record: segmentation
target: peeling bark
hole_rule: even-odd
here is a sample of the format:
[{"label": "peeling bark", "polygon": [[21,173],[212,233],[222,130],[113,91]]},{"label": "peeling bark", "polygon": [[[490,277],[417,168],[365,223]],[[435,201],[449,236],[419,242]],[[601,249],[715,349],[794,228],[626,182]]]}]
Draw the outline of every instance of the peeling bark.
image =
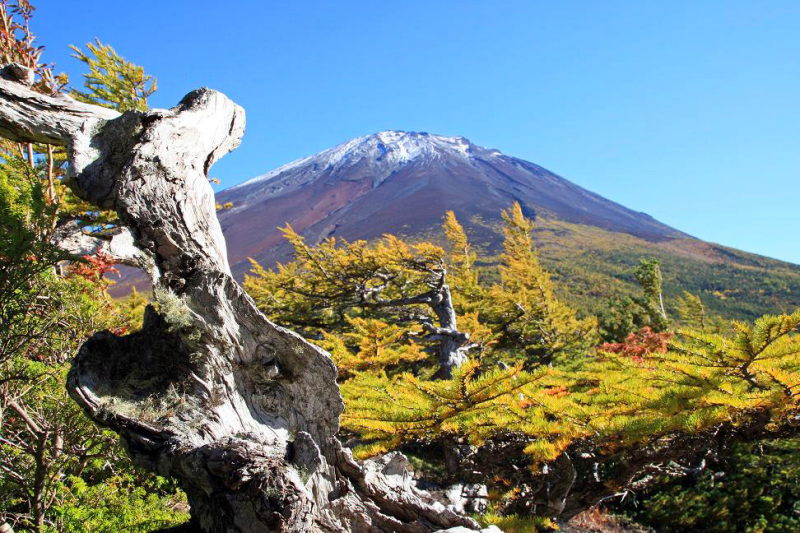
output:
[{"label": "peeling bark", "polygon": [[208,175],[209,166],[240,143],[245,124],[244,111],[220,93],[205,88],[191,92],[174,109],[120,114],[107,109],[33,92],[6,68],[0,81],[0,134],[15,141],[67,145],[70,158],[69,183],[78,196],[101,208],[116,210],[122,226],[107,240],[93,240],[65,227],[61,235],[76,254],[100,249],[122,261],[143,268],[151,277],[161,312],[148,307],[142,331],[124,337],[100,331],[81,347],[68,378],[69,393],[95,421],[119,433],[133,461],[162,475],[176,477],[188,495],[195,523],[205,531],[361,531],[424,532],[460,526],[476,529],[476,523],[429,502],[404,474],[399,476],[387,465],[361,468],[336,438],[343,402],[335,382],[336,370],[328,353],[265,318],[231,276]]}]

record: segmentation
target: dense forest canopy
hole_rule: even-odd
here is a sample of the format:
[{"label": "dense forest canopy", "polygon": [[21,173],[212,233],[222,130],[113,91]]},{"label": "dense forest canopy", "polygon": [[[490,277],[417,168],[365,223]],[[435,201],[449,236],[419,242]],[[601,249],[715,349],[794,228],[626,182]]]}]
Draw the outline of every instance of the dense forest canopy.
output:
[{"label": "dense forest canopy", "polygon": [[[0,519],[8,529],[41,531],[144,531],[186,524],[206,531],[429,531],[497,524],[509,531],[545,529],[592,509],[638,494],[646,503],[639,509],[614,508],[650,525],[660,520],[723,531],[797,531],[797,395],[800,384],[800,312],[763,316],[750,323],[722,321],[691,291],[670,300],[664,294],[660,261],[644,257],[632,272],[639,289],[623,298],[599,302],[602,313],[572,307],[560,294],[541,261],[532,237],[533,223],[516,203],[503,212],[503,250],[494,261],[482,261],[454,213],[442,213],[445,247],[387,236],[376,242],[331,240],[309,244],[288,225],[283,232],[294,249],[294,260],[269,271],[254,262],[243,291],[230,275],[208,183],[208,166],[236,145],[245,125],[240,108],[213,90],[194,91],[172,110],[150,110],[146,100],[156,89],[156,80],[100,40],[73,51],[88,71],[80,90],[44,62],[30,25],[35,10],[28,1],[0,1],[2,131],[0,176]],[[146,268],[154,281],[154,293],[115,299],[107,294],[119,261]],[[453,486],[468,504],[442,506]],[[14,113],[34,101],[27,118]],[[43,134],[50,114],[61,118]],[[84,125],[70,131],[76,113]]]}]

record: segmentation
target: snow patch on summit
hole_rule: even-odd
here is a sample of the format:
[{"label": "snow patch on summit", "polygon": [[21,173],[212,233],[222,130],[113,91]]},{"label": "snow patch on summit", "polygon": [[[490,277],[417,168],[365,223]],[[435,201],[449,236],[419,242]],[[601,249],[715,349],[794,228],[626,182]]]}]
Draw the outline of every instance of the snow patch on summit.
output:
[{"label": "snow patch on summit", "polygon": [[475,145],[463,137],[449,137],[425,133],[388,130],[374,134],[357,138],[312,156],[296,160],[262,175],[258,176],[232,188],[236,189],[257,183],[266,183],[290,171],[304,166],[321,170],[342,171],[359,164],[368,166],[373,173],[373,185],[377,186],[404,166],[415,161],[434,161],[438,159],[459,159],[469,163],[477,155],[484,157],[496,157],[502,155],[499,151],[486,149]]}]

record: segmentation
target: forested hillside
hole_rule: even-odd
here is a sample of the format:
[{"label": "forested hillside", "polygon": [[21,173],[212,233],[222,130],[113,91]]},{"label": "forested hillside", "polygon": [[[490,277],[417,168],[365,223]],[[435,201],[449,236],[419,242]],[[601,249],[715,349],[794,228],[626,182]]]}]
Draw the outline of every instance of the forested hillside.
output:
[{"label": "forested hillside", "polygon": [[[651,242],[626,233],[613,232],[588,225],[568,222],[544,215],[537,218],[533,234],[543,265],[552,273],[556,291],[583,312],[590,314],[602,314],[611,300],[622,298],[636,289],[636,281],[631,272],[643,257],[659,259],[664,278],[664,290],[670,310],[675,313],[674,303],[685,290],[699,296],[710,312],[724,318],[734,320],[752,320],[766,313],[784,313],[800,307],[800,266],[687,237]],[[502,231],[500,222],[476,218],[470,226],[464,224],[480,255],[480,262],[488,265],[497,261],[497,243]],[[422,239],[442,244],[444,237],[439,226],[431,226],[419,231],[410,231],[408,227],[398,233],[412,241]]]},{"label": "forested hillside", "polygon": [[601,229],[542,219],[534,234],[545,266],[555,275],[557,286],[563,286],[565,298],[573,299],[579,307],[597,313],[602,312],[603,301],[610,297],[620,297],[634,289],[635,282],[630,273],[643,256],[659,259],[664,277],[664,291],[670,309],[674,312],[673,302],[685,291],[697,294],[709,311],[727,319],[752,320],[766,313],[786,313],[800,307],[800,266],[693,239],[689,239],[652,243],[622,234],[608,232]]}]

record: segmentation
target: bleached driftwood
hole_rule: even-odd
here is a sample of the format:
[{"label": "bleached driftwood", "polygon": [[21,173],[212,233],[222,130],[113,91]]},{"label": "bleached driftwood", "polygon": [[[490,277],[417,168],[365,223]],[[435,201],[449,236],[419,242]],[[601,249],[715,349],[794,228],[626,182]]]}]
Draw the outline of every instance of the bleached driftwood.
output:
[{"label": "bleached driftwood", "polygon": [[245,128],[245,111],[220,93],[206,88],[190,92],[174,109],[119,113],[62,96],[52,97],[33,92],[14,68],[5,68],[0,79],[0,135],[16,141],[48,143],[69,146],[69,183],[78,196],[101,208],[115,210],[122,224],[116,235],[102,242],[77,234],[74,227],[61,234],[75,253],[99,250],[145,269],[153,281],[161,312],[148,307],[142,331],[124,337],[100,331],[82,346],[68,378],[69,393],[94,420],[118,432],[135,463],[177,479],[188,495],[195,524],[206,531],[361,531],[424,532],[460,526],[476,529],[476,522],[426,502],[425,495],[393,472],[361,468],[336,438],[343,403],[335,381],[337,371],[327,353],[264,317],[230,274],[222,232],[216,216],[213,192],[207,178],[210,165],[239,144]]}]

